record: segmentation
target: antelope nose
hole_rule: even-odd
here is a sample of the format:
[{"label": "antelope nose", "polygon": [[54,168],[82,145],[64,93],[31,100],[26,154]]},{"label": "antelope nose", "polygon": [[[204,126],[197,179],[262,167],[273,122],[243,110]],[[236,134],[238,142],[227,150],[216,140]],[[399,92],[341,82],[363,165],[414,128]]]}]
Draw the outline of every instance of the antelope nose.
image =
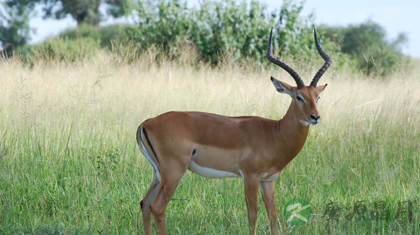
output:
[{"label": "antelope nose", "polygon": [[320,115],[316,116],[313,114],[310,115],[311,119],[312,119],[316,121],[318,121],[320,119]]}]

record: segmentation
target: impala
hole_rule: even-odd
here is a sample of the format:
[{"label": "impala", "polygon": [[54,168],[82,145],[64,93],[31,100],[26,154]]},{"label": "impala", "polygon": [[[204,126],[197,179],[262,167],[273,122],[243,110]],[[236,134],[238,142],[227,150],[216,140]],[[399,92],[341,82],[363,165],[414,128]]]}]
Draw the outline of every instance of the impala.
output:
[{"label": "impala", "polygon": [[315,125],[319,123],[320,117],[316,104],[320,94],[328,85],[317,86],[317,82],[331,64],[331,59],[321,48],[314,29],[315,43],[318,51],[325,62],[314,77],[309,86],[305,86],[299,75],[290,67],[272,56],[272,28],[268,43],[267,56],[268,60],[287,71],[296,80],[297,88],[271,77],[272,82],[278,92],[287,94],[293,99],[284,117],[279,121],[250,116],[238,117],[228,117],[215,114],[200,112],[169,112],[147,120],[140,125],[137,131],[137,141],[141,151],[154,169],[154,179],[141,204],[145,234],[152,234],[152,214],[159,234],[167,234],[164,215],[168,204],[187,169],[199,175],[210,178],[233,177],[243,178],[244,183],[246,204],[248,215],[250,233],[254,235],[257,218],[258,189],[260,189],[270,223],[271,234],[277,234],[277,209],[275,199],[275,181],[280,175],[286,166],[301,150],[307,138],[310,124]]}]

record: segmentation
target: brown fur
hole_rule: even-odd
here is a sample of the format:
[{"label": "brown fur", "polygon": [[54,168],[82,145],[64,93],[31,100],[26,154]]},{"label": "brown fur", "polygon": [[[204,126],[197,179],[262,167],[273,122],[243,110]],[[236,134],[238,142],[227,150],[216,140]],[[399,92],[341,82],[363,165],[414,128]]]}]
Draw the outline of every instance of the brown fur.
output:
[{"label": "brown fur", "polygon": [[[301,150],[308,136],[309,126],[304,123],[311,123],[311,116],[320,117],[315,103],[319,94],[326,86],[315,87],[307,86],[298,89],[272,78],[273,82],[280,92],[289,94],[293,99],[284,118],[278,121],[268,119],[260,117],[228,117],[214,114],[199,112],[169,112],[143,122],[137,131],[139,146],[141,139],[141,126],[147,131],[149,141],[145,145],[149,152],[154,148],[154,156],[161,174],[161,182],[155,178],[143,201],[142,209],[145,234],[152,234],[151,222],[152,214],[155,220],[159,234],[166,234],[164,214],[168,203],[176,189],[180,180],[187,170],[192,159],[199,166],[230,173],[243,177],[245,189],[245,196],[248,212],[250,233],[254,235],[257,216],[257,210],[258,188],[260,187],[263,198],[270,222],[270,227],[273,234],[277,234],[277,210],[274,198],[275,188],[275,180],[266,181],[264,180],[277,173],[281,174],[286,166]],[[296,99],[297,94],[303,97],[305,102],[301,102]]]}]

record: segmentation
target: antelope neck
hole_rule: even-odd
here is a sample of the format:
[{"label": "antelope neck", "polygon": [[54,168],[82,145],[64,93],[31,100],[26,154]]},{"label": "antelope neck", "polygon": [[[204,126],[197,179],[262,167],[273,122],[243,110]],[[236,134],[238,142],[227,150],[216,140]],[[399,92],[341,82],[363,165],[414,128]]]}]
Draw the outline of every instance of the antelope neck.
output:
[{"label": "antelope neck", "polygon": [[276,124],[273,136],[277,145],[277,157],[282,160],[279,164],[279,168],[282,169],[291,161],[293,160],[303,147],[306,141],[309,131],[309,125],[303,125],[293,112],[289,109],[285,116],[280,120]]}]

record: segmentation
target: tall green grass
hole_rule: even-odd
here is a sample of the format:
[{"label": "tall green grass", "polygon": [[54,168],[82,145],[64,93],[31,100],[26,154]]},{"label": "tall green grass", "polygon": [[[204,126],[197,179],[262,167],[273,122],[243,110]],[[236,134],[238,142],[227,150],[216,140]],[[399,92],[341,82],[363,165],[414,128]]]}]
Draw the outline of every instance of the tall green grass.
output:
[{"label": "tall green grass", "polygon": [[[282,118],[289,105],[290,98],[275,91],[269,79],[270,75],[294,85],[291,77],[273,65],[260,71],[228,64],[216,68],[204,65],[194,67],[175,62],[155,61],[152,50],[130,64],[120,63],[118,57],[100,51],[90,57],[72,63],[35,61],[31,69],[18,60],[1,60],[0,65],[0,184],[0,233],[5,234],[143,234],[143,229],[139,203],[152,182],[152,169],[138,149],[135,139],[136,128],[144,120],[170,110],[190,110],[210,112],[231,116],[244,115],[256,115],[274,119]],[[414,234],[420,231],[419,197],[420,193],[420,92],[420,73],[400,71],[386,80],[360,76],[346,72],[330,70],[319,82],[329,84],[318,103],[322,118],[321,124],[311,128],[307,143],[295,160],[290,163],[276,183],[276,197],[281,231],[291,234]],[[207,179],[187,172],[166,211],[167,227],[169,234],[246,234],[248,224],[241,179]],[[313,214],[308,224],[296,227],[288,225],[283,215],[284,205],[296,196],[311,202]],[[377,202],[383,200],[392,216],[386,220],[375,220],[369,217]],[[398,210],[398,203],[408,200],[414,202],[412,221],[404,217],[394,218]],[[268,220],[260,197],[257,234],[269,234]],[[351,213],[357,201],[364,201],[368,211],[363,218],[346,219],[345,215]],[[330,200],[342,208],[336,221],[323,215]],[[318,68],[309,68],[300,72],[307,84]]]}]

